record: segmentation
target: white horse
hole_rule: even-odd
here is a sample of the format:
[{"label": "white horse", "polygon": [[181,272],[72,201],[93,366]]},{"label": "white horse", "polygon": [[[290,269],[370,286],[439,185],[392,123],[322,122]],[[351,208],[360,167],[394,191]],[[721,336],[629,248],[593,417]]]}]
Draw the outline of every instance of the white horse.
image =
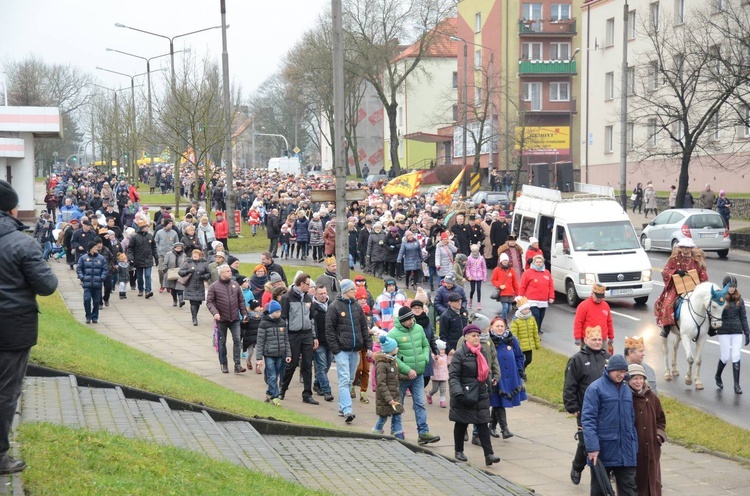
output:
[{"label": "white horse", "polygon": [[[684,379],[686,385],[691,385],[694,380],[696,389],[701,391],[704,387],[700,377],[700,370],[702,359],[702,348],[708,336],[709,329],[717,329],[721,327],[721,316],[726,303],[726,295],[728,288],[722,288],[710,282],[704,282],[697,285],[695,289],[684,296],[679,306],[679,316],[676,320],[677,326],[672,326],[671,332],[676,338],[673,342],[672,349],[671,366],[668,347],[669,337],[662,340],[662,349],[665,359],[666,367],[665,380],[670,381],[679,375],[676,363],[678,346],[681,340],[687,357],[688,369]],[[696,343],[694,355],[691,346],[692,341]],[[694,361],[696,366],[694,376],[692,373]]]}]

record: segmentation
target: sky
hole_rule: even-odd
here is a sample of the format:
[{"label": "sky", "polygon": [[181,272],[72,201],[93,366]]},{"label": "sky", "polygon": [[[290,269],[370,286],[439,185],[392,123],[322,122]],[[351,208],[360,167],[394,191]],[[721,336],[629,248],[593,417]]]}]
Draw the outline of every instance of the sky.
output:
[{"label": "sky", "polygon": [[[169,40],[114,26],[116,22],[169,37],[221,24],[220,0],[0,0],[0,67],[8,62],[21,60],[32,54],[49,63],[70,64],[93,74],[102,85],[114,88],[129,86],[129,78],[96,70],[97,66],[132,75],[146,72],[146,61],[105,50],[110,48],[148,57],[169,53]],[[255,91],[266,79],[277,71],[285,55],[306,30],[315,27],[319,16],[330,6],[330,0],[226,0],[227,35],[230,75],[233,84],[241,84],[244,98]],[[175,51],[189,46],[194,53],[209,53],[220,65],[222,52],[221,28],[175,39]],[[151,68],[168,67],[169,56],[151,62]]]}]

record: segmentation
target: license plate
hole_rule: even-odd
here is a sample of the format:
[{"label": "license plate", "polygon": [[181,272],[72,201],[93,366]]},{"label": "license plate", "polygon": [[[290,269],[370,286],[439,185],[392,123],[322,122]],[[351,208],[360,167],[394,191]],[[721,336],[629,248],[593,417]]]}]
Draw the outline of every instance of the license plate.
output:
[{"label": "license plate", "polygon": [[718,235],[715,233],[699,233],[699,238],[716,238]]},{"label": "license plate", "polygon": [[630,288],[626,288],[624,289],[613,289],[609,292],[611,292],[611,296],[625,296],[632,295],[634,291]]}]

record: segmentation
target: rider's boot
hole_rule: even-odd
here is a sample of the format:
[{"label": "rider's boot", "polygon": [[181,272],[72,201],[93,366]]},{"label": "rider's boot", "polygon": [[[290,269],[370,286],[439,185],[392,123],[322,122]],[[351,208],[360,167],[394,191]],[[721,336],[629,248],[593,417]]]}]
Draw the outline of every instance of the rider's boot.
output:
[{"label": "rider's boot", "polygon": [[715,377],[716,385],[719,389],[723,389],[723,384],[721,376],[726,364],[720,360],[719,360],[717,365],[717,369]]},{"label": "rider's boot", "polygon": [[739,384],[740,374],[740,362],[739,361],[733,363],[733,370],[734,386],[734,390],[735,394],[742,394],[742,390]]},{"label": "rider's boot", "polygon": [[660,332],[660,336],[663,338],[668,338],[670,332],[671,326],[670,324],[667,324],[663,326],[661,331]]}]

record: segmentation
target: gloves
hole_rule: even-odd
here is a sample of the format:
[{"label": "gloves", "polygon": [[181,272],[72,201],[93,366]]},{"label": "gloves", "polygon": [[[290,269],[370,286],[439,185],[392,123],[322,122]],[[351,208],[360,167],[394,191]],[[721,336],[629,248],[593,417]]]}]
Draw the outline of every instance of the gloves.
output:
[{"label": "gloves", "polygon": [[681,276],[681,277],[686,275],[686,271],[680,269],[675,271],[675,274]]},{"label": "gloves", "polygon": [[745,335],[744,333],[744,346],[746,346],[750,345],[750,333],[746,333]]},{"label": "gloves", "polygon": [[610,356],[614,355],[614,347],[613,340],[609,340],[608,343],[608,352],[610,355]]},{"label": "gloves", "polygon": [[581,341],[582,343],[581,339],[575,339],[575,345],[580,347],[581,345]]},{"label": "gloves", "polygon": [[403,411],[405,411],[401,403],[394,401],[395,402],[391,405],[393,409],[393,410],[400,414],[405,412]]}]

